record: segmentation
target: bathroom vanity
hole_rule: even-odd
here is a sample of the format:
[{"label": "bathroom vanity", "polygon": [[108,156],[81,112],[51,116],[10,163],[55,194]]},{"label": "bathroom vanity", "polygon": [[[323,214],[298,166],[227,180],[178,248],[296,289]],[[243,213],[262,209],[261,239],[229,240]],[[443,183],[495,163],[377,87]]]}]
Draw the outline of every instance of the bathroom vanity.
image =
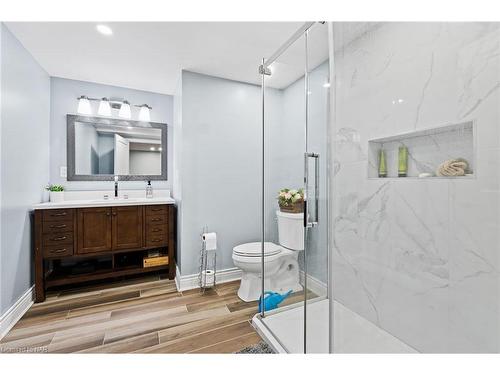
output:
[{"label": "bathroom vanity", "polygon": [[[101,280],[130,275],[151,273],[161,271],[167,273],[170,280],[175,278],[176,223],[176,208],[173,199],[168,197],[157,198],[68,200],[58,203],[43,203],[34,206],[34,258],[36,303],[44,301],[47,288],[97,280]],[[168,256],[168,264],[144,268],[143,259],[151,250],[156,250],[163,256]]]}]

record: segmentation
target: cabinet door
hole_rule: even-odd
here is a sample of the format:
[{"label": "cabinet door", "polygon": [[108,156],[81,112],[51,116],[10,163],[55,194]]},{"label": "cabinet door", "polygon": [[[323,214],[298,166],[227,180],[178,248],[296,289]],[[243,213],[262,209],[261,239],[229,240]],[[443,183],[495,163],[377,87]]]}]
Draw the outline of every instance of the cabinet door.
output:
[{"label": "cabinet door", "polygon": [[110,251],[112,246],[111,227],[111,207],[97,207],[95,208],[82,208],[77,210],[78,220],[77,224],[78,230],[77,253],[80,254],[86,254]]},{"label": "cabinet door", "polygon": [[112,214],[113,218],[112,225],[112,239],[113,249],[117,250],[124,249],[135,249],[143,247],[143,206],[128,206],[124,207],[112,207]]}]

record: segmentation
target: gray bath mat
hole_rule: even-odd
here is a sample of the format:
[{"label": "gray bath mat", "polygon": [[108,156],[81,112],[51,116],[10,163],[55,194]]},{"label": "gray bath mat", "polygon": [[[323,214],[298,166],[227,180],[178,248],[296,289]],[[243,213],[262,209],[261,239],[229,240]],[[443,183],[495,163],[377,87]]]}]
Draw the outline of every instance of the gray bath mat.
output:
[{"label": "gray bath mat", "polygon": [[275,354],[275,353],[267,343],[261,341],[260,343],[250,346],[246,347],[239,351],[235,353],[237,354]]}]

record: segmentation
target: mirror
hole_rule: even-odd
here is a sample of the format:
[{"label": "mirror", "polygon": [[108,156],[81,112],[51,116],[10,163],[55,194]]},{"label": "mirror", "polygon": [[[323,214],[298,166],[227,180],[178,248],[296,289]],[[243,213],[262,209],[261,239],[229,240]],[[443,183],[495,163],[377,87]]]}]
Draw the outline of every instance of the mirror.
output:
[{"label": "mirror", "polygon": [[126,120],[71,115],[67,115],[67,150],[68,180],[92,181],[99,180],[112,180],[116,174],[123,180],[167,180],[167,124]]}]

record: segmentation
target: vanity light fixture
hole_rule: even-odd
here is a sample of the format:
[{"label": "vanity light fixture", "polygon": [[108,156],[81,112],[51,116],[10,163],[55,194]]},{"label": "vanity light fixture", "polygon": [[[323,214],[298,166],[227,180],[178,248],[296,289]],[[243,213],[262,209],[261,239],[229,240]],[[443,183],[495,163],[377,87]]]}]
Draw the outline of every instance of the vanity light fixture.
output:
[{"label": "vanity light fixture", "polygon": [[111,107],[109,101],[109,99],[104,97],[104,98],[101,99],[98,110],[98,114],[102,116],[111,116]]},{"label": "vanity light fixture", "polygon": [[77,110],[79,114],[87,115],[91,115],[92,113],[89,98],[86,96],[83,95],[78,98],[78,108]]},{"label": "vanity light fixture", "polygon": [[130,103],[126,100],[122,102],[119,112],[119,117],[129,119],[131,118],[131,114]]},{"label": "vanity light fixture", "polygon": [[[85,95],[82,95],[77,98],[78,104],[77,113],[84,115],[92,115],[92,108],[90,102],[93,101],[99,101],[98,115],[106,117],[113,117],[112,109],[118,110],[118,116],[122,118],[129,119],[132,117],[131,110],[131,105],[127,100],[104,97],[100,99],[96,98],[92,98]],[[150,122],[150,114],[152,107],[147,104],[134,105],[134,107],[140,108],[139,117],[139,121]]]},{"label": "vanity light fixture", "polygon": [[152,108],[146,104],[141,104],[143,105],[136,106],[140,108],[139,117],[139,121],[143,121],[147,122],[151,121],[150,116],[150,111]]}]

